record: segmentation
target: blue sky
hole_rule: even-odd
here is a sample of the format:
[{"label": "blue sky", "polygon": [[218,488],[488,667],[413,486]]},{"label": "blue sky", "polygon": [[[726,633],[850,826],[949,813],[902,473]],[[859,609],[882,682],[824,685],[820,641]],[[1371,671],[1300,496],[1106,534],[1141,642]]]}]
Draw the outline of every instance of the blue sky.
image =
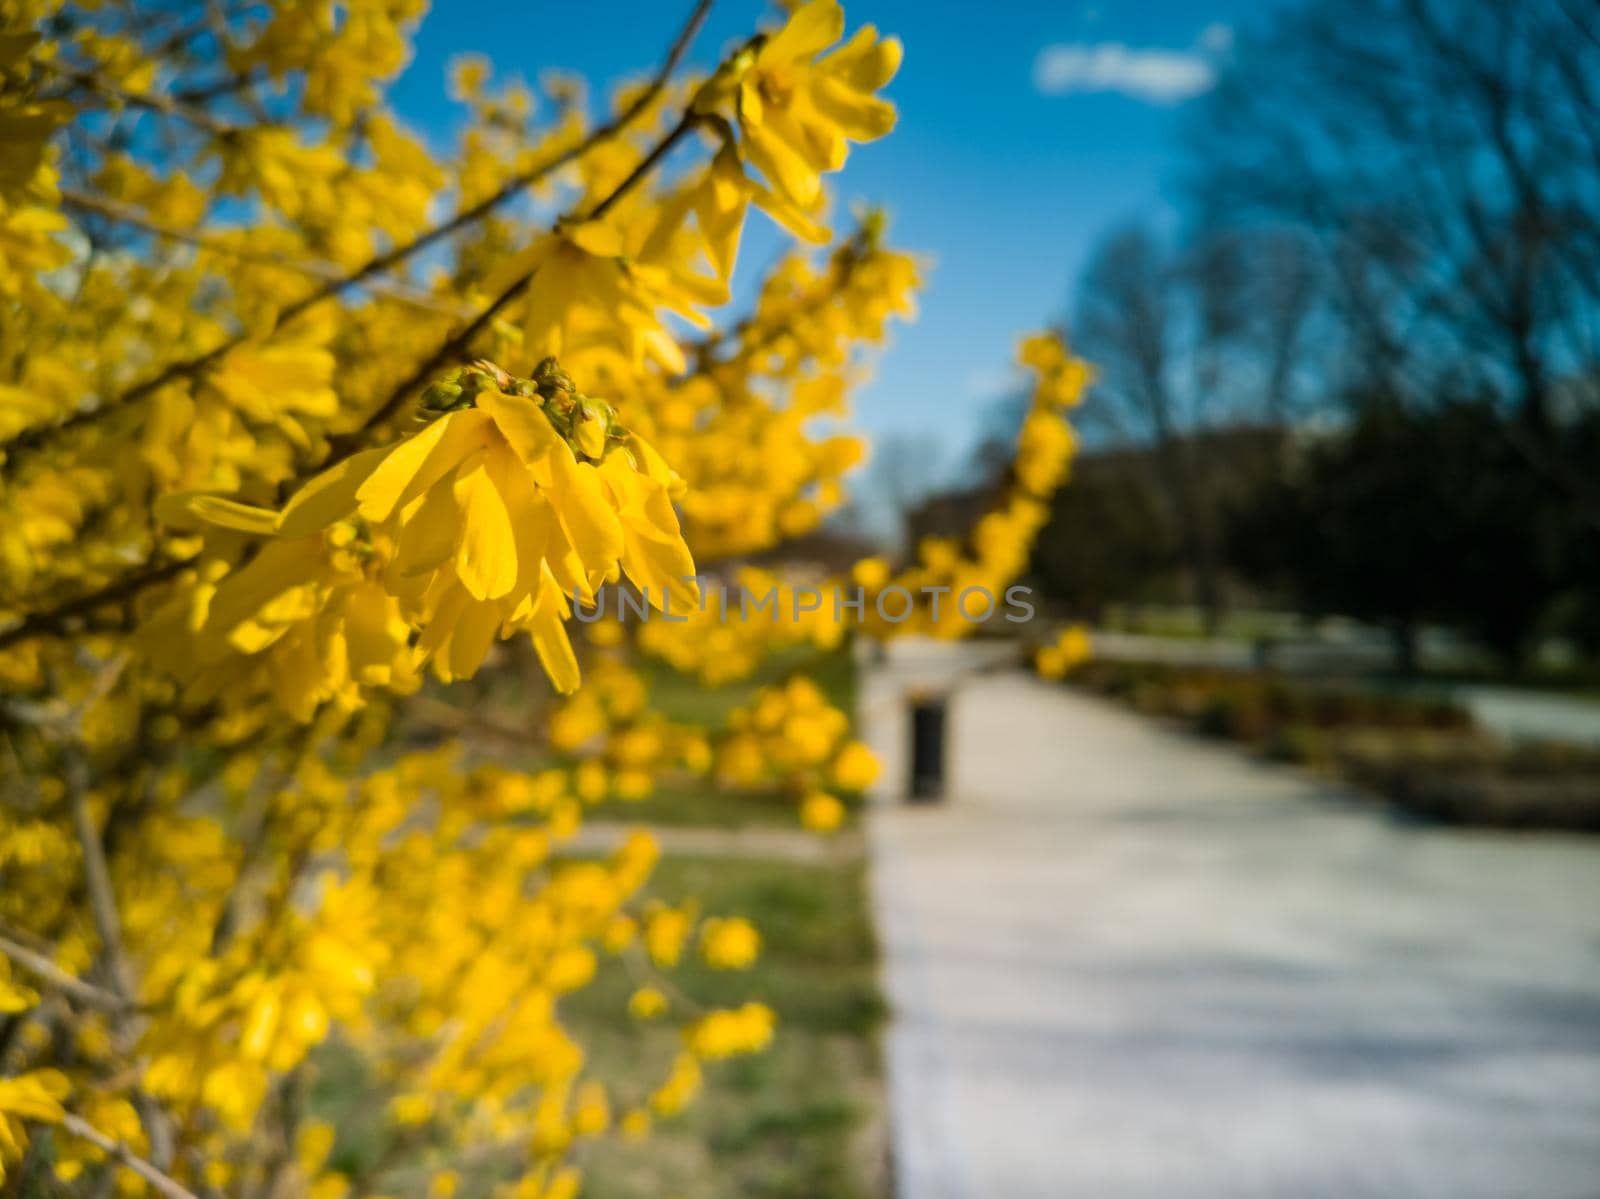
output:
[{"label": "blue sky", "polygon": [[[835,187],[842,207],[857,199],[884,205],[891,214],[894,245],[928,254],[933,261],[917,324],[900,328],[858,401],[858,423],[872,433],[935,432],[954,455],[975,438],[987,406],[1005,389],[1015,336],[1058,317],[1095,236],[1122,220],[1167,216],[1176,136],[1187,97],[1203,91],[1233,29],[1261,14],[1265,0],[1073,0],[1063,3],[980,3],[976,0],[844,0],[850,29],[868,20],[905,41],[905,65],[887,92],[900,108],[900,127],[885,141],[855,148]],[[501,71],[521,69],[530,80],[549,64],[580,70],[597,86],[653,68],[688,9],[688,0],[628,0],[618,3],[437,0],[417,39],[417,58],[391,94],[403,114],[432,138],[448,138],[452,115],[442,98],[445,63],[461,51],[484,52]],[[723,50],[774,13],[759,0],[719,0],[690,60],[709,68]],[[774,241],[754,231],[743,252],[747,267],[769,261]]]}]

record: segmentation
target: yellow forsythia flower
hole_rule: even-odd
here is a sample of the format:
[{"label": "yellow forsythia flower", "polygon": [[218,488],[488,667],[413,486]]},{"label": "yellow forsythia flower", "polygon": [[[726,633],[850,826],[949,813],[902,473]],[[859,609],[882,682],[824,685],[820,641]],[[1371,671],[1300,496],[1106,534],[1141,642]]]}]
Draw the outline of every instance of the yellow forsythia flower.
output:
[{"label": "yellow forsythia flower", "polygon": [[657,987],[645,986],[636,990],[630,998],[628,1006],[629,1014],[637,1020],[651,1020],[665,1013],[669,1004],[665,996]]},{"label": "yellow forsythia flower", "polygon": [[1055,642],[1038,650],[1034,659],[1036,670],[1040,676],[1049,679],[1060,679],[1090,657],[1090,642],[1087,630],[1082,625],[1072,625],[1062,630]]},{"label": "yellow forsythia flower", "polygon": [[573,597],[590,603],[598,586],[624,572],[657,608],[688,611],[699,602],[692,561],[671,502],[682,483],[645,440],[621,427],[608,404],[577,394],[568,375],[547,359],[529,380],[516,380],[485,363],[450,374],[430,389],[424,406],[443,413],[418,432],[393,445],[358,453],[310,480],[279,513],[203,494],[167,498],[160,511],[169,522],[274,538],[248,565],[171,602],[145,627],[145,641],[159,660],[209,698],[240,678],[228,658],[265,653],[271,686],[299,719],[308,720],[319,702],[338,696],[355,706],[354,689],[363,684],[415,689],[415,669],[428,661],[443,681],[475,674],[496,637],[524,629],[556,689],[571,693],[579,683],[578,664],[563,624]]},{"label": "yellow forsythia flower", "polygon": [[70,1090],[66,1077],[57,1070],[43,1069],[0,1080],[0,1182],[4,1182],[7,1165],[20,1160],[29,1145],[26,1122],[58,1124],[65,1114],[61,1102]]},{"label": "yellow forsythia flower", "polygon": [[619,1128],[627,1139],[636,1141],[641,1140],[648,1136],[651,1130],[652,1122],[650,1114],[641,1108],[628,1111],[619,1122]]},{"label": "yellow forsythia flower", "polygon": [[579,1087],[573,1106],[572,1123],[574,1134],[578,1136],[597,1136],[610,1126],[611,1114],[610,1104],[603,1085],[595,1081],[590,1081]]},{"label": "yellow forsythia flower", "polygon": [[689,1053],[680,1053],[676,1058],[666,1081],[650,1095],[650,1107],[658,1117],[668,1117],[681,1111],[698,1092],[702,1084],[702,1074],[697,1057]]},{"label": "yellow forsythia flower", "polygon": [[516,381],[487,366],[470,368],[431,391],[430,402],[449,409],[419,432],[391,447],[358,454],[311,481],[283,512],[279,532],[291,536],[349,516],[392,530],[396,549],[383,574],[386,588],[420,611],[419,653],[444,680],[474,674],[497,630],[525,628],[556,688],[567,693],[578,686],[578,666],[562,624],[573,596],[589,601],[600,584],[623,570],[659,609],[674,600],[683,612],[698,603],[693,564],[670,501],[678,479],[643,439],[620,428],[610,407],[576,393],[570,378],[548,359],[530,380]]},{"label": "yellow forsythia flower", "polygon": [[711,1012],[685,1030],[685,1042],[690,1052],[698,1059],[715,1060],[756,1052],[766,1047],[772,1037],[775,1024],[775,1013],[764,1004],[751,1002],[734,1009],[727,1009]]},{"label": "yellow forsythia flower", "polygon": [[845,815],[844,805],[835,797],[827,793],[817,792],[806,797],[802,802],[800,816],[803,826],[812,832],[827,833],[835,831],[842,825]]},{"label": "yellow forsythia flower", "polygon": [[[25,985],[12,981],[10,960],[0,955],[0,1014],[10,1014],[24,1011],[35,1005],[39,999],[38,993]],[[6,830],[8,836],[11,830]]]},{"label": "yellow forsythia flower", "polygon": [[656,906],[646,913],[644,929],[644,940],[647,951],[656,965],[664,968],[674,966],[680,958],[684,943],[691,930],[692,918],[689,912],[679,908]]},{"label": "yellow forsythia flower", "polygon": [[833,762],[832,772],[835,783],[843,790],[857,792],[864,790],[875,782],[879,775],[881,768],[876,756],[860,741],[851,741],[842,748]]},{"label": "yellow forsythia flower", "polygon": [[807,212],[817,209],[821,193],[820,174],[840,169],[846,161],[849,141],[867,142],[891,132],[896,118],[894,106],[873,93],[887,84],[899,68],[903,50],[897,38],[880,39],[872,26],[864,27],[846,44],[823,56],[844,34],[844,12],[836,0],[811,0],[795,8],[782,29],[760,41],[753,55],[739,57],[708,84],[697,103],[710,108],[732,91],[741,137],[740,154],[766,177],[778,195]]},{"label": "yellow forsythia flower", "polygon": [[739,917],[720,917],[706,920],[700,933],[700,952],[706,963],[716,969],[727,970],[744,970],[754,963],[760,952],[761,940],[759,932],[749,921]]}]

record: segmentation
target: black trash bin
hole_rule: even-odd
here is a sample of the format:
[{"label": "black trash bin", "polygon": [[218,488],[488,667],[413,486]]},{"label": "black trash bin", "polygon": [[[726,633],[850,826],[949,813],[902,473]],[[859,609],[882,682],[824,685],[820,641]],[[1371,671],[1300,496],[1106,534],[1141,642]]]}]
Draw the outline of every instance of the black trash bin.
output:
[{"label": "black trash bin", "polygon": [[909,800],[921,803],[934,802],[943,798],[945,777],[945,739],[947,699],[944,695],[923,695],[910,697],[911,762]]}]

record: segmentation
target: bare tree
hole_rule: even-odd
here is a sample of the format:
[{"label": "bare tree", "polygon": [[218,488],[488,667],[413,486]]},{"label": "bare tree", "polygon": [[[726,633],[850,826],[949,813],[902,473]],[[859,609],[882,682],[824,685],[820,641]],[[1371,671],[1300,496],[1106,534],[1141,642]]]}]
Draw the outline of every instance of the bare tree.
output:
[{"label": "bare tree", "polygon": [[896,431],[876,439],[859,491],[864,527],[900,543],[904,539],[907,516],[921,503],[938,490],[943,482],[944,447],[939,438],[931,433]]},{"label": "bare tree", "polygon": [[[1112,232],[1094,252],[1080,285],[1073,328],[1083,352],[1101,373],[1090,411],[1123,438],[1152,446],[1158,487],[1170,511],[1194,586],[1194,598],[1213,627],[1220,616],[1223,602],[1213,527],[1188,436],[1197,430],[1217,386],[1222,336],[1232,330],[1230,274],[1214,269],[1182,271],[1150,230],[1135,225]],[[1197,350],[1186,353],[1183,300],[1199,295]],[[1203,281],[1191,290],[1179,285]]]},{"label": "bare tree", "polygon": [[1314,0],[1284,12],[1264,33],[1241,41],[1235,63],[1201,111],[1192,139],[1192,193],[1202,208],[1241,228],[1257,222],[1295,229],[1317,248],[1319,278],[1337,323],[1342,381],[1352,394],[1392,396],[1418,404],[1452,391],[1494,395],[1518,418],[1509,427],[1528,460],[1600,518],[1600,489],[1578,464],[1562,461],[1557,428],[1572,397],[1593,392],[1580,384],[1600,373],[1600,5],[1590,0]]},{"label": "bare tree", "polygon": [[1268,230],[1255,239],[1256,253],[1250,278],[1253,316],[1252,344],[1263,366],[1260,401],[1264,421],[1281,430],[1303,413],[1295,380],[1315,358],[1306,342],[1316,315],[1318,295],[1317,270],[1305,239],[1287,230]]}]

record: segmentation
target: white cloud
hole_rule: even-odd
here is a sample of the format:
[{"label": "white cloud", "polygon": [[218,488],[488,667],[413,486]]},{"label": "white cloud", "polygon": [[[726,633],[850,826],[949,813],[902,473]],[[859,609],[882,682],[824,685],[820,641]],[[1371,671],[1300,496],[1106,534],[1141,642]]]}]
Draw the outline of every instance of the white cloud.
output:
[{"label": "white cloud", "polygon": [[1202,50],[1137,49],[1117,42],[1054,44],[1041,50],[1034,64],[1033,80],[1037,90],[1048,95],[1103,91],[1118,92],[1153,103],[1175,104],[1211,89],[1216,79],[1216,67],[1207,51],[1223,48],[1215,45],[1226,27],[1212,26],[1202,36]]}]

